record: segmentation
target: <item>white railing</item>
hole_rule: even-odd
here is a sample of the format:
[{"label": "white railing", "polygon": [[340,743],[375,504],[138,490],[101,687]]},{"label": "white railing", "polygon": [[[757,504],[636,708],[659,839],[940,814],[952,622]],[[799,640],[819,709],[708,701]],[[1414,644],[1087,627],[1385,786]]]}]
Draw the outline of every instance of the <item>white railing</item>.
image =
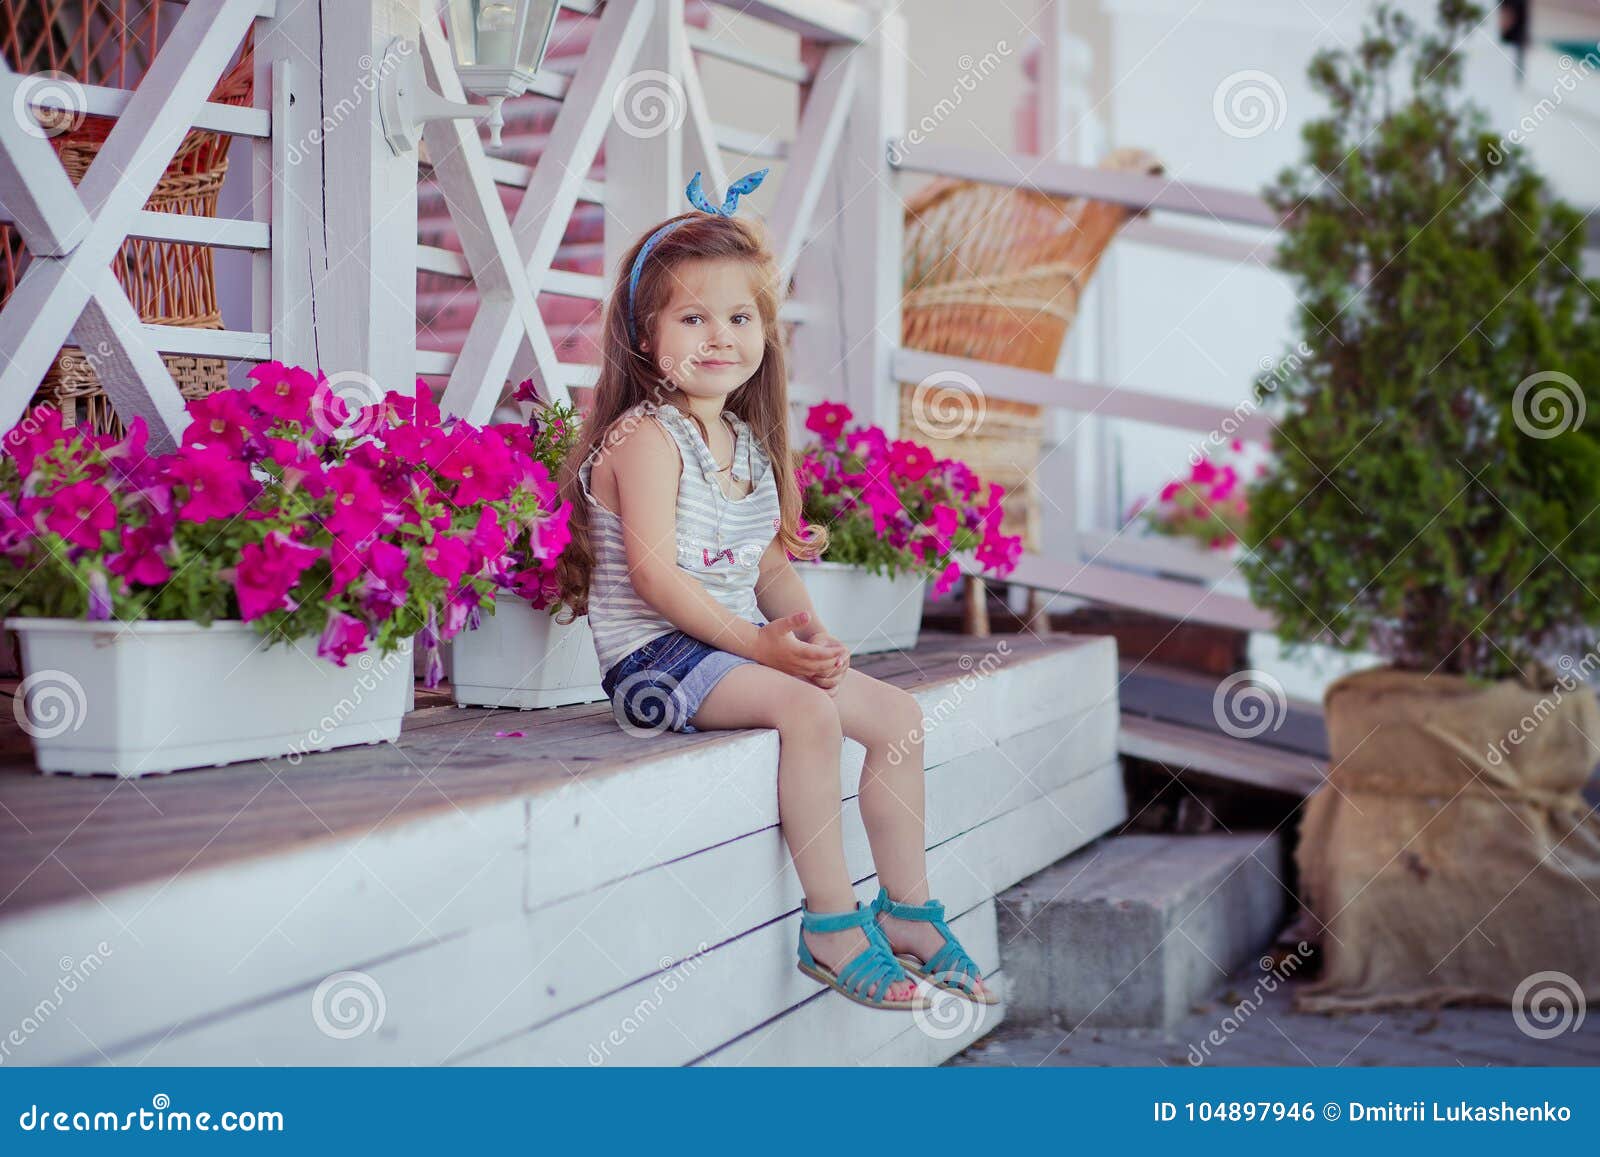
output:
[{"label": "white railing", "polygon": [[160,355],[172,353],[259,359],[268,356],[268,335],[144,324],[112,272],[114,257],[128,236],[222,246],[265,254],[270,236],[259,225],[149,212],[143,208],[191,126],[263,141],[271,137],[271,119],[265,112],[216,104],[207,100],[253,21],[274,16],[277,5],[261,0],[190,0],[135,91],[85,86],[73,94],[86,113],[117,120],[80,184],[74,188],[47,138],[13,114],[38,89],[0,60],[0,101],[9,112],[0,118],[0,207],[27,247],[32,260],[0,314],[0,423],[7,429],[20,418],[61,346],[72,341],[87,351],[114,407],[125,420],[144,416],[156,447],[171,445],[186,420],[181,394]]}]

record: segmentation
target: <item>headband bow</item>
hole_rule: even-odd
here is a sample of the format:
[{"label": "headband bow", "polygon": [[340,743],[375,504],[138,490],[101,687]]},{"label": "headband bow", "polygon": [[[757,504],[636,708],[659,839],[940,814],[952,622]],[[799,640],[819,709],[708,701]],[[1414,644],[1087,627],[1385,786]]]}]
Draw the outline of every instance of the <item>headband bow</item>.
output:
[{"label": "headband bow", "polygon": [[[684,192],[692,205],[704,213],[730,217],[734,215],[740,197],[753,191],[761,184],[769,169],[763,168],[745,175],[731,183],[721,206],[713,205],[706,196],[702,185],[701,172],[696,170]],[[628,308],[627,319],[630,339],[636,347],[638,343],[634,313],[634,296],[645,261],[660,240],[677,227],[694,218],[685,217],[661,226],[649,237],[641,248],[631,268],[628,286]]]}]

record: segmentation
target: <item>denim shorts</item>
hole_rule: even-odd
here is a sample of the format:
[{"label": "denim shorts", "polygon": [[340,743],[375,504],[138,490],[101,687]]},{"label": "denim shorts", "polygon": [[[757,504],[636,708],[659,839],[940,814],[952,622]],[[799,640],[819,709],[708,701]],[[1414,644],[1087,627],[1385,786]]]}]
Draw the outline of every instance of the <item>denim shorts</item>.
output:
[{"label": "denim shorts", "polygon": [[[712,646],[679,629],[649,641],[620,660],[603,675],[602,686],[620,726],[636,734],[658,733],[667,730],[691,732],[699,731],[688,722],[717,683],[734,668],[755,661]],[[765,621],[748,620],[764,627]]]}]

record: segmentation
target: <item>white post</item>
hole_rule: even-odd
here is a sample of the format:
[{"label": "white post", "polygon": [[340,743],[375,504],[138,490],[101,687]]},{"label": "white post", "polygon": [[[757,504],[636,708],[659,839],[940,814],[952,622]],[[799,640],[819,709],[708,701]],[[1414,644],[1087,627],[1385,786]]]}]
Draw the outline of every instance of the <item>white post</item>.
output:
[{"label": "white post", "polygon": [[615,110],[605,132],[605,206],[604,251],[608,287],[627,277],[629,270],[619,268],[621,258],[641,233],[661,220],[692,207],[683,193],[690,174],[684,171],[684,147],[687,99],[680,79],[682,64],[688,53],[684,20],[684,0],[661,0],[655,6],[631,71],[616,93]]},{"label": "white post", "polygon": [[[1039,26],[1042,39],[1038,83],[1038,138],[1041,155],[1058,161],[1093,165],[1098,159],[1085,81],[1089,63],[1085,44],[1069,35],[1067,5],[1059,0],[1044,0]],[[1105,420],[1057,409],[1046,416],[1041,464],[1034,481],[1041,498],[1041,555],[1074,563],[1080,559],[1080,455],[1086,442],[1084,426],[1094,435],[1094,467],[1103,470],[1110,439]],[[1092,368],[1099,360],[1100,287],[1111,263],[1109,253],[1100,263],[1095,277],[1080,301],[1078,312],[1055,369],[1085,380],[1101,380]]]},{"label": "white post", "polygon": [[[889,161],[889,149],[902,143],[905,128],[906,24],[899,0],[865,0],[875,13],[872,36],[855,48],[857,78],[850,112],[814,216],[821,230],[816,237],[801,239],[804,246],[795,268],[795,297],[803,305],[805,320],[797,329],[792,352],[791,378],[830,400],[844,400],[860,422],[879,424],[892,434],[899,430],[899,385],[892,373],[892,353],[900,345],[904,203]],[[825,44],[806,44],[807,63],[816,69],[826,59]]]},{"label": "white post", "polygon": [[[257,100],[273,109],[272,141],[257,144],[254,161],[259,210],[272,224],[270,271],[257,270],[257,329],[270,329],[272,356],[286,363],[369,376],[380,390],[413,391],[416,374],[417,155],[394,155],[384,138],[377,91],[382,75],[398,62],[384,57],[392,37],[405,36],[416,52],[421,0],[304,0],[278,6],[278,15],[259,27],[254,63]],[[270,288],[270,303],[260,299],[263,280]]]}]

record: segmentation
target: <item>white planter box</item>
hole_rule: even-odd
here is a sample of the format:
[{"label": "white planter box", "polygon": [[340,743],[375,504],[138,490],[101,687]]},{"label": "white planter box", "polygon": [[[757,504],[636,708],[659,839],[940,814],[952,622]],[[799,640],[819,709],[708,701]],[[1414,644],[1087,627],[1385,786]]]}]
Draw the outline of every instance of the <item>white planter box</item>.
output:
[{"label": "white planter box", "polygon": [[872,574],[857,566],[826,562],[795,562],[794,567],[803,579],[817,613],[830,634],[845,644],[853,655],[915,648],[920,631],[927,583],[926,577],[909,572],[894,578]]},{"label": "white planter box", "polygon": [[588,619],[582,616],[569,626],[556,623],[547,610],[535,610],[528,601],[505,591],[496,595],[494,615],[484,614],[477,630],[463,630],[452,639],[451,684],[457,705],[529,709],[605,700],[601,684],[602,676]]},{"label": "white planter box", "polygon": [[12,617],[4,622],[21,640],[25,679],[20,689],[39,770],[50,773],[105,774],[129,777],[395,740],[399,735],[411,685],[411,641],[384,659],[375,652],[350,657],[343,668],[317,656],[315,638],[271,645],[250,623],[220,620],[207,627],[188,621],[105,622]]}]

